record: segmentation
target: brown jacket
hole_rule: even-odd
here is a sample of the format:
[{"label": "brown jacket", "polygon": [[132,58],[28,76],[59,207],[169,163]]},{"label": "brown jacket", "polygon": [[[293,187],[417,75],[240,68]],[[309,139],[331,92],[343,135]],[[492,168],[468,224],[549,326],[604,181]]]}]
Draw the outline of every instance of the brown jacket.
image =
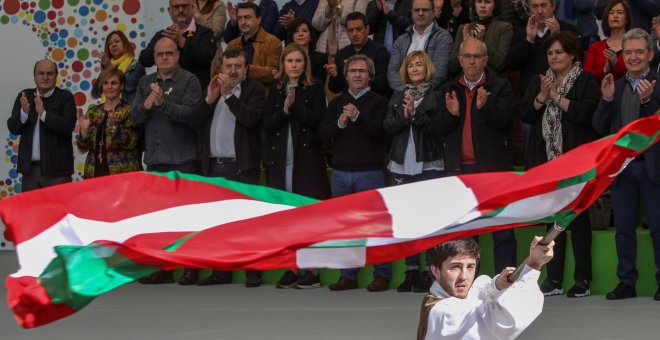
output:
[{"label": "brown jacket", "polygon": [[[248,77],[254,80],[261,82],[266,88],[275,81],[271,70],[279,68],[279,59],[283,50],[281,40],[260,28],[253,43],[254,53],[252,62],[249,66]],[[242,42],[242,35],[229,42],[226,48],[237,47],[243,49]]]}]

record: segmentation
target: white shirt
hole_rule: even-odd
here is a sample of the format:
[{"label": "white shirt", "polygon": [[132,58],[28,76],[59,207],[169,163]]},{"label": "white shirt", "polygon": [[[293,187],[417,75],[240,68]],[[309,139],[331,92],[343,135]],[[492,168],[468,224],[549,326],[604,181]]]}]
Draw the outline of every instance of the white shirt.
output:
[{"label": "white shirt", "polygon": [[233,89],[231,95],[221,97],[216,106],[212,122],[210,134],[210,149],[211,157],[220,157],[235,158],[234,132],[235,132],[236,117],[230,110],[225,101],[228,98],[233,95],[237,98],[240,98],[241,92],[241,83],[239,82]]},{"label": "white shirt", "polygon": [[[34,129],[33,136],[32,153],[31,157],[31,161],[40,161],[40,126],[39,122],[37,122]],[[27,122],[28,118],[28,114],[21,109],[21,115],[20,119],[23,124]],[[44,112],[39,118],[40,122],[45,122],[46,116],[46,111],[44,107]],[[54,88],[41,97],[48,98],[54,93],[55,89]],[[40,95],[38,91],[35,88],[35,95]]]},{"label": "white shirt", "polygon": [[411,43],[408,50],[406,54],[408,54],[414,51],[425,51],[426,42],[427,42],[429,38],[433,28],[433,23],[431,23],[424,31],[422,34],[419,34],[413,26],[413,31]]},{"label": "white shirt", "polygon": [[520,277],[513,285],[506,289],[498,290],[495,285],[496,277],[492,279],[485,275],[476,278],[465,299],[450,297],[438,283],[434,282],[431,288],[431,293],[444,299],[435,304],[430,312],[427,327],[426,339],[516,339],[540,314],[543,307],[544,298],[537,283],[540,272],[526,265]]}]

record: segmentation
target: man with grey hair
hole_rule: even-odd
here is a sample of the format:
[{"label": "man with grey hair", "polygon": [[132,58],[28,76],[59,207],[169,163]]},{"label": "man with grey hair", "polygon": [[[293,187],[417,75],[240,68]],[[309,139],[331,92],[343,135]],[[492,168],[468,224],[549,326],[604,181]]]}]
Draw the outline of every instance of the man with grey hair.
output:
[{"label": "man with grey hair", "polygon": [[[384,187],[385,183],[383,168],[386,154],[386,140],[383,124],[388,104],[387,99],[371,90],[370,83],[376,74],[373,61],[365,55],[357,54],[347,59],[344,65],[344,76],[348,85],[348,91],[330,102],[319,129],[319,137],[325,141],[334,141],[332,184],[332,193],[333,197]],[[389,264],[380,264],[375,266],[373,282],[366,287],[371,292],[387,290],[391,276],[391,269]],[[357,269],[342,269],[339,281],[329,286],[330,290],[337,291],[358,288]]]},{"label": "man with grey hair", "polygon": [[179,64],[183,69],[192,73],[198,78],[203,89],[209,84],[211,73],[211,66],[216,50],[213,31],[206,27],[196,23],[193,13],[193,4],[192,0],[169,0],[168,12],[172,20],[172,25],[158,32],[154,35],[146,48],[142,50],[139,56],[139,61],[142,66],[147,67],[154,66],[156,61],[154,57],[154,48],[157,41],[164,36],[169,38],[176,42],[178,52],[180,56],[179,60]]},{"label": "man with grey hair", "polygon": [[[449,175],[454,175],[498,171],[511,171],[513,167],[513,155],[510,138],[510,129],[513,123],[513,116],[515,108],[515,97],[508,81],[487,72],[488,57],[486,45],[483,41],[468,37],[460,46],[459,61],[463,71],[459,76],[442,87],[442,91],[445,102],[442,106],[443,115],[454,119],[455,128],[445,139],[445,167]],[[495,270],[499,272],[505,268],[516,264],[516,241],[513,228],[500,231],[493,232]]]},{"label": "man with grey hair", "polygon": [[[614,290],[606,295],[607,300],[617,300],[636,297],[635,287],[638,276],[636,265],[636,229],[638,221],[639,200],[643,202],[648,221],[654,249],[656,270],[656,281],[660,284],[660,229],[660,156],[660,145],[655,145],[634,159],[618,176],[611,186],[614,218],[616,233],[615,237],[618,260],[617,275],[621,281]],[[601,134],[614,134],[625,125],[639,118],[655,114],[660,108],[660,89],[656,84],[659,76],[649,67],[654,55],[651,44],[651,37],[646,31],[636,28],[624,33],[622,47],[623,59],[628,71],[625,77],[615,81],[611,74],[606,75],[601,84],[602,97],[593,119],[594,128]],[[654,294],[654,300],[660,301],[660,289]]]}]

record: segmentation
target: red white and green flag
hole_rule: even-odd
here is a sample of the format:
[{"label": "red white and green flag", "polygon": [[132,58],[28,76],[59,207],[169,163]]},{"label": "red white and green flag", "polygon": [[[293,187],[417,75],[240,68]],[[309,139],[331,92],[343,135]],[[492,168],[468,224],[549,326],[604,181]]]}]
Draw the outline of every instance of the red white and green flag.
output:
[{"label": "red white and green flag", "polygon": [[14,241],[20,267],[18,272],[7,277],[8,303],[19,323],[26,328],[37,327],[73,314],[102,294],[160,269],[189,268],[208,268],[229,270],[325,267],[330,268],[348,268],[392,261],[424,250],[440,242],[499,230],[555,221],[564,226],[590,205],[633,158],[660,139],[660,114],[631,123],[615,135],[582,146],[558,158],[524,173],[504,172],[456,176],[364,192],[324,201],[319,201],[261,186],[246,185],[220,179],[174,173],[137,172],[92,179],[15,195],[0,202],[0,215]]}]

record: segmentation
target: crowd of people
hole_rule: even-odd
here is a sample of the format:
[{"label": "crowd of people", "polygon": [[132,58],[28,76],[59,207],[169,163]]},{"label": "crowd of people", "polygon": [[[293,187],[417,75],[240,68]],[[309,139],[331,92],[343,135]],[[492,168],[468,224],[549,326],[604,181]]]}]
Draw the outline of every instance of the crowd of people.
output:
[{"label": "crowd of people", "polygon": [[[71,92],[56,87],[58,68],[52,60],[39,60],[34,66],[35,87],[19,92],[7,124],[11,133],[21,136],[17,163],[24,191],[72,181],[74,171],[72,133],[78,123],[75,146],[86,155],[84,179],[138,170],[183,172],[256,184],[264,171],[267,186],[319,199],[458,174],[513,170],[515,165],[531,167],[548,162],[575,147],[611,133],[637,118],[655,114],[660,108],[660,87],[656,87],[659,61],[660,2],[625,0],[560,0],[430,0],[289,0],[280,11],[272,0],[225,3],[221,0],[169,0],[167,9],[171,18],[139,54],[121,30],[109,33],[99,57],[101,72],[91,92],[100,101],[83,112],[77,109]],[[632,161],[611,187],[620,283],[607,296],[608,300],[636,297],[636,231],[640,200],[647,215],[655,255],[656,279],[660,281],[660,148],[656,145]],[[569,226],[576,267],[569,298],[590,295],[591,269],[591,228],[586,212],[576,217]],[[435,279],[418,254],[406,258],[405,281],[396,289],[400,292],[428,292]],[[555,242],[555,259],[549,262],[547,279],[539,285],[545,295],[563,294],[566,237],[563,233]],[[512,229],[493,233],[496,273],[516,265],[516,240]],[[313,288],[321,286],[318,268],[288,269],[277,284],[277,288]],[[187,269],[177,283],[185,285],[208,285],[232,283],[232,273],[215,269],[209,277],[200,279],[195,269]],[[368,291],[387,291],[393,275],[389,264],[377,264]],[[342,269],[340,279],[328,288],[334,291],[358,288],[357,269]],[[146,284],[174,283],[172,272],[159,271],[139,281]],[[261,272],[247,271],[247,287],[261,285]],[[604,40],[599,38],[596,19],[600,19]],[[154,66],[156,71],[147,75],[145,69]],[[660,301],[660,289],[653,298]],[[525,150],[516,158],[516,149]]]}]

